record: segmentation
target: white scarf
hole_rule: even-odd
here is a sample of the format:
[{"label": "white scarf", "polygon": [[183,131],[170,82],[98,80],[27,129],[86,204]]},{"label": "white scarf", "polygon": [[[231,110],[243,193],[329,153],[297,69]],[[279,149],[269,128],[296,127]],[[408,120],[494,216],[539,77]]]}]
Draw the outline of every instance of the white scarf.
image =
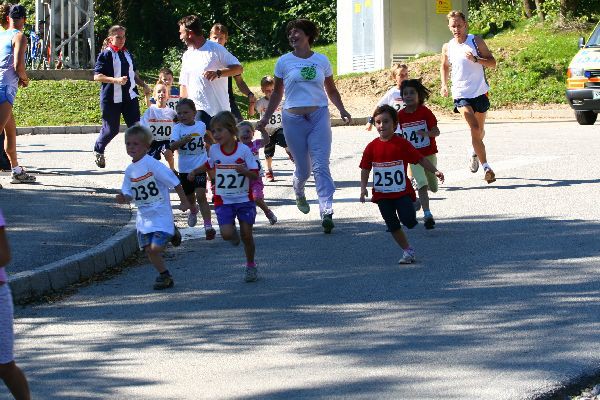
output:
[{"label": "white scarf", "polygon": [[[133,62],[130,55],[128,51],[124,51],[124,55],[129,65],[128,75],[129,81],[131,84],[129,91],[130,98],[133,99],[137,97],[137,95],[134,90],[136,86],[135,79],[135,74],[133,68]],[[109,49],[111,52],[113,61],[114,77],[118,78],[122,76],[122,68],[120,59],[118,53],[109,47]],[[121,85],[115,83],[113,86],[113,103],[121,103],[123,99]]]}]

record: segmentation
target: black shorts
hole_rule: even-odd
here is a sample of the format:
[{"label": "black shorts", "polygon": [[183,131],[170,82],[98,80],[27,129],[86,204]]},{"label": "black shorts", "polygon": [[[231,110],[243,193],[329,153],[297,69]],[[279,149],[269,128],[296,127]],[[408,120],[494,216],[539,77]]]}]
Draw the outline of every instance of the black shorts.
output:
[{"label": "black shorts", "polygon": [[212,117],[207,113],[203,110],[199,110],[196,112],[195,119],[197,121],[201,121],[206,125],[206,129],[210,131],[210,124]]},{"label": "black shorts", "polygon": [[271,158],[275,155],[275,150],[276,144],[284,148],[287,148],[287,145],[283,131],[283,128],[280,128],[270,135],[270,143],[264,147],[264,153],[266,158]]},{"label": "black shorts", "polygon": [[490,104],[489,99],[486,93],[474,98],[464,98],[454,99],[454,112],[459,114],[458,108],[466,106],[471,106],[474,112],[483,113],[487,112],[490,108]]},{"label": "black shorts", "polygon": [[411,229],[418,224],[414,207],[410,196],[406,195],[401,197],[392,199],[380,199],[377,203],[383,218],[389,231],[394,232],[402,228],[400,222],[408,228]]},{"label": "black shorts", "polygon": [[202,188],[206,189],[207,180],[207,176],[206,172],[196,174],[194,181],[190,182],[187,178],[189,173],[180,173],[178,174],[180,182],[184,191],[185,195],[190,195],[194,193],[195,189]]},{"label": "black shorts", "polygon": [[171,141],[168,140],[164,141],[153,141],[150,146],[150,148],[147,154],[158,160],[162,159],[161,158],[161,154],[164,154],[165,150],[170,150],[170,142]]}]

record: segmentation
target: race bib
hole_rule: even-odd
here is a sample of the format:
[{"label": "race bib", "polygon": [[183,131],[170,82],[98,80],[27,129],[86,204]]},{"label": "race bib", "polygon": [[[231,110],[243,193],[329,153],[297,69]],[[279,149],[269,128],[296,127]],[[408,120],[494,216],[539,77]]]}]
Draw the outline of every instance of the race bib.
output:
[{"label": "race bib", "polygon": [[274,131],[282,127],[282,112],[280,107],[278,107],[278,108],[271,116],[266,127],[270,130]]},{"label": "race bib", "polygon": [[239,174],[236,170],[237,164],[229,164],[225,165],[221,164],[216,164],[215,189],[216,194],[223,197],[231,197],[248,195],[249,189],[249,180],[246,176]]},{"label": "race bib", "polygon": [[372,162],[373,170],[373,187],[375,191],[382,193],[397,193],[405,191],[406,187],[406,183],[404,165],[403,161],[399,160],[399,161],[376,163],[378,162]]},{"label": "race bib", "polygon": [[161,202],[163,198],[158,188],[157,183],[152,172],[148,172],[146,175],[136,178],[131,178],[131,189],[133,193],[133,198],[134,202],[138,208],[141,206],[147,206],[156,203]]},{"label": "race bib", "polygon": [[173,120],[164,120],[150,119],[149,124],[151,131],[153,135],[153,140],[157,141],[161,141],[170,140],[170,136],[172,131],[173,124]]},{"label": "race bib", "polygon": [[171,95],[168,99],[167,102],[167,106],[172,109],[176,111],[176,108],[179,102],[180,98],[179,96],[175,96]]},{"label": "race bib", "polygon": [[193,133],[189,135],[192,136],[192,140],[190,142],[186,143],[179,148],[179,154],[184,155],[202,155],[205,151],[203,137],[198,133]]},{"label": "race bib", "polygon": [[428,147],[430,144],[430,137],[421,135],[415,132],[423,130],[427,131],[426,121],[419,121],[421,122],[407,123],[401,125],[402,132],[399,134],[409,141],[410,141],[413,146],[418,149]]}]

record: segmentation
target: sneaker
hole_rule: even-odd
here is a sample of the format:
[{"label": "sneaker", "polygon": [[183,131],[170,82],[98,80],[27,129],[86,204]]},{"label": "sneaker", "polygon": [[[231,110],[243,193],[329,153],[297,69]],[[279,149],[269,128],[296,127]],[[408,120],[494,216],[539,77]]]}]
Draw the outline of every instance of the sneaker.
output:
[{"label": "sneaker", "polygon": [[398,262],[400,264],[410,264],[415,262],[415,254],[407,251],[403,251],[403,255]]},{"label": "sneaker", "polygon": [[230,242],[233,246],[237,246],[240,244],[241,240],[239,234],[237,230],[234,231],[234,236],[230,241]]},{"label": "sneaker", "polygon": [[269,211],[270,212],[266,213],[266,217],[267,217],[271,225],[273,225],[278,221],[277,218],[273,212],[269,210]]},{"label": "sneaker", "polygon": [[205,227],[205,230],[206,240],[214,240],[216,236],[216,230],[211,226],[207,227]]},{"label": "sneaker", "polygon": [[257,268],[255,267],[246,267],[245,272],[245,279],[244,277],[245,282],[253,282],[257,281],[258,278],[257,273]]},{"label": "sneaker", "polygon": [[478,171],[479,167],[479,163],[477,155],[470,154],[469,157],[468,165],[470,170],[472,173],[476,173]]},{"label": "sneaker", "polygon": [[334,224],[332,218],[332,214],[328,213],[323,215],[322,220],[322,225],[324,232],[324,233],[329,234],[331,233],[334,227]]},{"label": "sneaker", "polygon": [[495,174],[492,169],[488,168],[485,172],[484,179],[488,184],[492,183],[496,181]]},{"label": "sneaker", "polygon": [[175,231],[170,241],[173,246],[176,247],[180,246],[182,241],[182,237],[180,232],[177,227],[175,227]]},{"label": "sneaker", "polygon": [[193,213],[190,211],[187,218],[187,223],[189,227],[192,227],[196,226],[197,222],[197,213]]},{"label": "sneaker", "polygon": [[265,175],[266,179],[270,182],[274,182],[275,181],[273,172],[272,170],[268,170]]},{"label": "sneaker", "polygon": [[434,229],[435,223],[433,216],[429,215],[430,216],[425,216],[423,222],[424,220],[424,225],[426,229]]},{"label": "sneaker", "polygon": [[105,168],[106,165],[105,158],[104,154],[96,152],[95,153],[95,161],[96,165],[100,168]]},{"label": "sneaker", "polygon": [[302,213],[307,214],[310,212],[310,205],[308,204],[306,199],[305,196],[300,196],[302,197],[296,197],[296,203],[297,207]]},{"label": "sneaker", "polygon": [[25,172],[24,168],[19,174],[12,172],[12,178],[11,183],[13,184],[28,183],[32,183],[36,181],[36,177]]},{"label": "sneaker", "polygon": [[415,212],[420,210],[421,208],[421,204],[420,199],[417,198],[415,202],[413,202],[413,205]]},{"label": "sneaker", "polygon": [[155,282],[154,287],[153,285],[154,290],[160,290],[170,288],[174,286],[174,282],[173,278],[169,275],[160,274],[156,279]]}]

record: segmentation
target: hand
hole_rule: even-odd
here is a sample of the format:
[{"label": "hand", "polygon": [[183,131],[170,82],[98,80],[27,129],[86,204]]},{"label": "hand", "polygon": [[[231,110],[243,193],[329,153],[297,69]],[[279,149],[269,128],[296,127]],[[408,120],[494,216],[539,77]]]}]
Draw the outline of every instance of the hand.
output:
[{"label": "hand", "polygon": [[188,135],[184,137],[181,139],[185,142],[183,143],[188,143],[192,141],[193,141],[194,137],[192,135]]},{"label": "hand", "polygon": [[420,130],[416,132],[418,135],[423,136],[429,136],[429,133],[427,131],[423,130]]},{"label": "hand", "polygon": [[24,78],[19,78],[18,82],[18,86],[23,87],[27,87],[29,83],[29,79],[26,77]]},{"label": "hand", "polygon": [[191,208],[191,206],[189,200],[186,198],[184,198],[181,202],[179,208],[182,212],[184,212]]},{"label": "hand", "polygon": [[121,193],[120,193],[115,196],[117,203],[122,204],[127,204],[131,201],[129,201],[129,197]]},{"label": "hand", "polygon": [[196,174],[193,170],[192,172],[188,173],[187,178],[188,181],[193,182],[196,176]]},{"label": "hand", "polygon": [[249,171],[246,165],[244,164],[240,164],[236,165],[235,169],[239,174],[243,174]]},{"label": "hand", "polygon": [[476,56],[470,51],[466,51],[465,54],[466,59],[467,59],[472,62],[476,63],[477,61]]},{"label": "hand", "polygon": [[114,78],[114,83],[116,84],[123,85],[127,84],[128,80],[128,78],[127,76],[123,76],[119,78]]},{"label": "hand", "polygon": [[250,104],[255,104],[256,102],[256,98],[253,93],[250,93],[248,96],[249,105]]},{"label": "hand", "polygon": [[268,119],[263,118],[257,122],[255,129],[256,129],[260,131],[265,128],[268,123]]},{"label": "hand", "polygon": [[366,132],[367,131],[371,131],[373,126],[373,123],[372,125],[369,121],[365,127]]},{"label": "hand", "polygon": [[352,119],[350,114],[344,109],[342,109],[341,111],[340,109],[340,114],[343,121],[348,125],[351,123]]},{"label": "hand", "polygon": [[368,191],[365,187],[364,189],[361,189],[360,202],[363,203],[365,202],[365,199],[368,195]]},{"label": "hand", "polygon": [[435,176],[439,179],[441,183],[444,183],[445,178],[444,177],[443,173],[440,171],[436,171],[435,174]]},{"label": "hand", "polygon": [[208,70],[203,72],[203,77],[210,81],[212,81],[218,78],[217,72],[216,71],[212,71]]},{"label": "hand", "polygon": [[447,97],[449,93],[448,90],[447,86],[446,85],[442,85],[440,92],[441,96],[446,97]]}]

